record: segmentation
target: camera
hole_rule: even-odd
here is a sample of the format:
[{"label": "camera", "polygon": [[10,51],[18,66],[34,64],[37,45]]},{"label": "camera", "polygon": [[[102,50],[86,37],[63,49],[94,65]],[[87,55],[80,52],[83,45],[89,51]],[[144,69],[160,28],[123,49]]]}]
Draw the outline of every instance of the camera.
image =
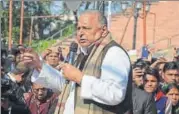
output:
[{"label": "camera", "polygon": [[5,77],[7,76],[5,76],[1,78],[1,90],[2,94],[9,90],[11,87],[11,80],[7,78]]},{"label": "camera", "polygon": [[144,65],[140,62],[136,63],[135,63],[133,67],[136,68],[138,68],[143,69]]},{"label": "camera", "polygon": [[19,97],[21,97],[21,96],[17,94],[19,88],[18,84],[12,81],[8,75],[7,75],[2,78],[1,79],[1,91],[2,89],[1,94],[1,101],[4,102],[4,100],[8,99],[10,102],[14,103],[21,100],[20,99]]},{"label": "camera", "polygon": [[0,97],[4,97],[8,98],[10,96],[15,92],[14,88],[16,88],[16,87],[8,75],[6,75],[2,77],[1,80],[1,88],[2,96]]}]

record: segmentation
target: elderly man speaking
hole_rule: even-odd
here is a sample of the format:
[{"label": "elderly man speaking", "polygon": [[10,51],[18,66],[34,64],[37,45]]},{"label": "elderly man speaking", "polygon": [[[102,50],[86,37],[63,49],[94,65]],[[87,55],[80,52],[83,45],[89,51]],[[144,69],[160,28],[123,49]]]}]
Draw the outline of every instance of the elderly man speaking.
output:
[{"label": "elderly man speaking", "polygon": [[[61,66],[62,72],[58,76],[55,82],[48,82],[52,84],[58,82],[58,90],[61,92],[58,103],[56,107],[55,114],[130,114],[132,109],[132,76],[130,59],[124,49],[113,40],[110,33],[107,29],[107,22],[106,17],[102,15],[99,11],[89,10],[85,11],[80,15],[77,26],[77,39],[80,46],[80,53],[77,58],[77,65],[73,66],[67,63],[66,63]],[[40,62],[38,55],[34,52],[28,52],[24,54],[24,62],[34,66],[39,72],[39,76],[44,75],[54,75],[55,69],[51,68],[47,65]],[[66,79],[71,81],[69,83],[65,83]],[[46,71],[52,72],[50,73]]]}]

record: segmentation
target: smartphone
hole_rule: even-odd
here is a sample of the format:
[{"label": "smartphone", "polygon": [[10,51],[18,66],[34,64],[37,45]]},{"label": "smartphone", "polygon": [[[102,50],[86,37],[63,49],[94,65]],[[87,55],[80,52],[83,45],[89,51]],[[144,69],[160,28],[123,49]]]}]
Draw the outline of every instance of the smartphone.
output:
[{"label": "smartphone", "polygon": [[148,48],[145,46],[143,46],[142,49],[142,58],[146,58],[147,60],[149,53]]}]

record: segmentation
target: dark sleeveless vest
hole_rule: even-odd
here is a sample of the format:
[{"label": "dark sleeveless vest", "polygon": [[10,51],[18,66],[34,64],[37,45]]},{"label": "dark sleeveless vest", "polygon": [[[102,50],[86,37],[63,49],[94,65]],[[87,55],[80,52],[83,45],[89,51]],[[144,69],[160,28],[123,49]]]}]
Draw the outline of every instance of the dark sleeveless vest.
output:
[{"label": "dark sleeveless vest", "polygon": [[[76,87],[75,96],[75,114],[132,114],[132,67],[131,65],[130,72],[128,77],[128,81],[126,95],[124,100],[119,104],[115,106],[106,105],[98,103],[92,100],[82,99],[81,100],[80,95],[81,87],[77,85]],[[82,73],[83,71],[85,75],[86,74],[93,76],[96,76],[96,78],[100,78],[101,70],[101,66],[104,58],[109,48],[116,46],[120,48],[128,55],[126,51],[118,44],[115,41],[111,40],[107,41],[106,39],[106,41],[102,41],[102,43],[100,43],[104,45],[96,46],[96,45],[92,48],[90,53],[89,56],[80,64],[84,64],[85,65],[80,65],[81,67]],[[62,103],[66,102],[66,100],[64,100],[68,98],[68,92],[62,92],[59,101]],[[63,114],[63,112],[64,108],[58,107],[55,114]],[[69,84],[64,87],[65,89],[62,91],[69,91],[69,85],[71,84]],[[75,63],[80,63],[82,60],[77,58],[77,62]],[[118,66],[121,67],[123,66]],[[120,60],[120,57],[119,58]]]}]

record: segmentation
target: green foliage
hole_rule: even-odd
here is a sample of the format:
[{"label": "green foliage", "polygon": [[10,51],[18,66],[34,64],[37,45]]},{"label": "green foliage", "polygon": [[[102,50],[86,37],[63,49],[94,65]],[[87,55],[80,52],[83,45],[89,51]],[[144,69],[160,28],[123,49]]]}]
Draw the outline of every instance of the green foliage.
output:
[{"label": "green foliage", "polygon": [[18,44],[20,35],[19,36],[20,30],[20,28],[18,27],[13,27],[12,30],[12,39],[15,44]]},{"label": "green foliage", "polygon": [[50,40],[34,40],[32,43],[32,48],[34,48],[37,52],[41,52],[48,48],[49,47],[57,41],[54,39]]},{"label": "green foliage", "polygon": [[[34,48],[37,52],[41,53],[42,52],[46,49],[51,46],[55,43],[56,43],[56,41],[57,39],[51,39],[47,40],[33,40],[32,45],[31,47]],[[63,35],[64,36],[57,38],[61,40],[63,40],[74,33],[75,29],[75,27],[76,26],[72,25],[63,30]]]},{"label": "green foliage", "polygon": [[70,25],[72,26],[66,28],[65,30],[64,28],[62,35],[64,36],[62,37],[66,37],[72,34],[75,30],[75,26],[74,25]]},{"label": "green foliage", "polygon": [[[27,40],[29,36],[30,31],[31,19],[30,17],[33,16],[47,15],[51,15],[50,12],[51,12],[50,9],[51,1],[49,0],[47,1],[24,1],[24,17],[23,34],[23,41]],[[18,28],[20,28],[20,15],[21,5],[21,1],[13,1],[13,6],[12,17],[13,19],[12,34],[13,32],[12,37],[14,41],[15,42],[17,42],[19,40],[19,36],[20,32]],[[2,17],[2,37],[4,38],[8,38],[9,24],[9,2],[7,1],[2,1],[0,5],[2,10],[1,9],[0,14]],[[35,20],[34,24],[36,24],[38,25],[38,29],[42,31],[36,31],[36,34],[37,32],[42,39],[43,37],[43,30],[46,29],[53,20],[49,19],[43,19],[39,20]],[[6,6],[5,4],[3,7],[2,2],[6,2]],[[33,26],[33,31],[35,31],[34,28]]]}]

